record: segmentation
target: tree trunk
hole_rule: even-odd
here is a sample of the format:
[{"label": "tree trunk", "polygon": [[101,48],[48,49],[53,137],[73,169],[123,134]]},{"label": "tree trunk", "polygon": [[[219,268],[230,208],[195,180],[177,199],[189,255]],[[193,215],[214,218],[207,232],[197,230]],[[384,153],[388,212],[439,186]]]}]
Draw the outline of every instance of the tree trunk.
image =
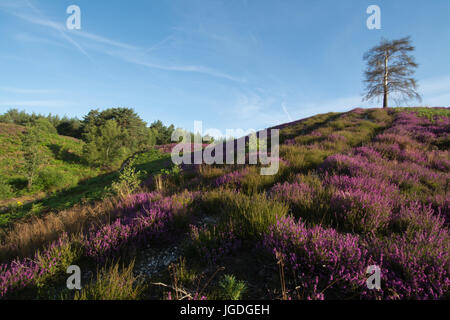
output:
[{"label": "tree trunk", "polygon": [[384,77],[384,82],[383,87],[384,91],[383,104],[383,108],[388,108],[388,52],[385,52],[385,56]]}]

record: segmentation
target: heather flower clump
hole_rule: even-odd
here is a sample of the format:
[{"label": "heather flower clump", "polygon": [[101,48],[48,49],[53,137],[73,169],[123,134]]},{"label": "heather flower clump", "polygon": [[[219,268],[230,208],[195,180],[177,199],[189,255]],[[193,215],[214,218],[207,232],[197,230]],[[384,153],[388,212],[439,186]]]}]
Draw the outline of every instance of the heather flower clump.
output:
[{"label": "heather flower clump", "polygon": [[95,260],[101,264],[109,258],[118,257],[131,247],[140,245],[156,239],[167,239],[170,233],[171,225],[177,217],[186,213],[187,207],[196,195],[195,193],[184,193],[170,197],[162,197],[157,193],[133,195],[123,203],[115,214],[118,218],[113,222],[98,228],[93,226],[89,232],[83,236],[81,243],[77,245],[65,235],[41,253],[37,253],[33,259],[12,260],[9,264],[0,265],[0,292],[2,296],[16,292],[28,287],[36,286],[63,270],[82,254]]},{"label": "heather flower clump", "polygon": [[277,184],[271,188],[269,194],[271,198],[276,200],[288,203],[295,216],[301,216],[305,218],[312,218],[312,213],[314,209],[316,193],[317,192],[314,188],[307,184],[302,182],[297,181],[292,183],[286,182]]},{"label": "heather flower clump", "polygon": [[389,223],[393,209],[399,199],[399,191],[397,187],[386,181],[369,177],[333,175],[324,177],[327,185],[334,187],[335,191],[332,195],[330,200],[331,208],[335,213],[336,223],[345,230],[360,233],[376,232],[380,229],[385,228]]},{"label": "heather flower clump", "polygon": [[349,298],[360,292],[364,287],[366,267],[374,263],[368,254],[368,250],[360,245],[359,236],[339,234],[335,229],[325,229],[319,226],[308,228],[301,220],[296,222],[291,217],[279,219],[266,235],[263,241],[265,247],[290,270],[289,274],[295,274],[295,279],[291,280],[301,285],[291,290],[292,294],[304,299],[331,298],[339,296],[341,298]]},{"label": "heather flower clump", "polygon": [[114,222],[99,229],[94,229],[89,232],[85,239],[84,244],[87,256],[92,257],[99,261],[103,261],[109,257],[113,257],[123,252],[131,246],[137,246],[158,239],[168,239],[171,227],[176,217],[182,215],[187,206],[192,200],[195,194],[189,193],[185,194],[162,198],[158,200],[150,201],[156,198],[154,194],[143,194],[136,197],[130,202],[134,205],[134,211],[130,211],[128,206],[126,211],[127,215],[122,216]]},{"label": "heather flower clump", "polygon": [[[328,157],[320,168],[324,174],[357,177],[369,185],[376,185],[375,180],[391,185],[391,189],[398,188],[398,190],[384,191],[384,202],[400,202],[406,199],[412,200],[419,199],[426,205],[429,197],[447,198],[448,184],[450,176],[446,167],[448,152],[443,150],[436,150],[435,146],[418,141],[417,137],[424,132],[428,132],[438,136],[448,136],[448,128],[437,126],[446,123],[437,121],[434,125],[427,119],[420,118],[411,113],[400,112],[392,126],[383,133],[375,137],[374,142],[365,146],[353,149],[347,154],[338,154]],[[368,193],[378,194],[383,191],[376,191],[377,187]],[[445,211],[445,204],[436,210]],[[441,204],[445,202],[441,200]]]},{"label": "heather flower clump", "polygon": [[[296,222],[291,218],[282,218],[273,226],[264,239],[264,246],[296,276],[292,281],[300,285],[291,290],[293,294],[301,298],[357,298],[364,299],[368,298],[401,299],[439,299],[448,293],[450,281],[449,236],[447,230],[437,234],[423,232],[417,232],[412,235],[397,235],[381,240],[375,238],[370,241],[366,241],[354,235],[337,233],[335,229],[325,229],[319,226],[308,228],[301,221]],[[373,291],[368,289],[365,283],[367,267],[373,265],[379,266],[382,272],[382,285],[380,290]]]},{"label": "heather flower clump", "polygon": [[371,254],[377,259],[379,267],[383,270],[382,289],[379,293],[369,292],[365,292],[369,296],[374,294],[386,299],[440,299],[447,296],[450,289],[450,238],[447,230],[441,229],[438,233],[431,231],[418,231],[412,234],[392,235],[394,236],[384,239],[376,239],[370,244],[371,250]]},{"label": "heather flower clump", "polygon": [[63,234],[61,238],[50,245],[46,249],[41,252],[37,252],[33,258],[15,259],[9,263],[0,265],[0,298],[11,296],[24,289],[31,287],[35,287],[45,282],[45,280],[56,275],[60,272],[65,272],[66,268],[79,258],[80,252],[74,243],[69,240],[67,234]]},{"label": "heather flower clump", "polygon": [[280,183],[271,188],[270,193],[273,198],[285,200],[293,202],[303,202],[307,203],[312,201],[312,197],[314,190],[311,186],[301,182],[297,182],[291,183],[286,182],[284,183]]},{"label": "heather flower clump", "polygon": [[244,169],[233,171],[222,176],[218,178],[214,181],[214,185],[215,187],[219,187],[225,185],[233,185],[237,187],[240,187],[241,181],[242,178],[249,173],[249,169],[248,168],[244,168]]},{"label": "heather flower clump", "polygon": [[[448,118],[427,119],[410,112],[398,112],[391,126],[375,137],[370,143],[327,157],[319,169],[329,202],[330,228],[306,225],[302,221],[307,215],[297,222],[290,218],[280,218],[265,237],[264,243],[277,260],[281,259],[296,275],[295,283],[300,284],[292,294],[302,298],[327,298],[338,292],[340,299],[348,293],[348,297],[395,299],[439,299],[447,295],[449,288],[449,253],[448,220],[449,210],[448,183],[450,176],[448,172],[448,151],[439,149],[432,143],[449,136]],[[271,189],[271,195],[279,200],[288,202],[295,208],[295,203],[307,207],[317,196],[319,188],[300,182],[278,184]],[[368,290],[364,283],[366,267],[372,263],[382,269],[382,289],[377,291]],[[326,264],[328,256],[333,257],[332,264]],[[333,137],[327,140],[340,141]]]}]

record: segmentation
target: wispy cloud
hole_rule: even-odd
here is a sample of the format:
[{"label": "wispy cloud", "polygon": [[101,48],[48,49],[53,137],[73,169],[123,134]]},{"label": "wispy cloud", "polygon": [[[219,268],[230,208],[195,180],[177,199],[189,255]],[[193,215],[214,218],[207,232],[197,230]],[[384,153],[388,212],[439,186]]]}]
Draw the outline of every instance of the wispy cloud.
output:
[{"label": "wispy cloud", "polygon": [[29,0],[25,0],[28,7],[31,8],[34,13],[36,14],[41,18],[37,18],[33,16],[26,16],[19,14],[15,14],[19,17],[33,23],[38,24],[52,28],[58,32],[60,36],[70,43],[76,48],[84,55],[91,60],[93,59],[89,55],[80,44],[67,34],[62,25],[50,20],[44,16],[42,12],[33,5]]},{"label": "wispy cloud", "polygon": [[[167,38],[151,47],[146,49],[130,44],[111,39],[98,35],[80,30],[69,30],[62,24],[51,20],[47,18],[34,6],[28,1],[26,1],[27,6],[33,10],[37,15],[30,15],[17,10],[18,7],[14,7],[14,10],[6,10],[11,14],[29,23],[49,28],[55,31],[84,55],[92,60],[86,49],[94,50],[120,59],[128,63],[131,63],[149,68],[169,71],[198,73],[239,82],[244,82],[245,80],[222,72],[209,67],[198,65],[172,64],[157,62],[148,54],[165,43],[170,40],[173,36]],[[26,40],[45,41],[41,38],[36,38],[24,37],[23,34],[19,40]]]},{"label": "wispy cloud", "polygon": [[14,15],[30,23],[50,28],[61,33],[61,35],[69,36],[70,40],[69,34],[73,36],[79,37],[91,40],[95,42],[115,47],[126,49],[137,49],[137,47],[132,45],[121,42],[116,41],[94,34],[78,30],[73,31],[69,30],[62,24],[43,17],[38,18],[34,16],[16,13]]},{"label": "wispy cloud", "polygon": [[222,78],[237,82],[245,82],[245,79],[234,77],[225,73],[206,67],[198,65],[178,65],[158,63],[152,62],[150,58],[141,51],[129,52],[131,51],[119,51],[107,50],[103,52],[108,55],[119,58],[127,62],[142,66],[153,69],[157,69],[161,70],[183,72],[189,72],[205,74],[218,78]]},{"label": "wispy cloud", "polygon": [[18,33],[13,36],[15,40],[19,41],[20,42],[37,43],[62,47],[68,47],[64,43],[56,41],[46,38],[37,36],[33,34],[25,33]]},{"label": "wispy cloud", "polygon": [[91,40],[95,42],[107,45],[124,49],[134,50],[138,50],[139,48],[135,46],[125,43],[109,39],[101,36],[86,32],[77,30],[78,31],[74,31],[74,34],[80,37]]},{"label": "wispy cloud", "polygon": [[167,43],[168,43],[175,38],[173,34],[171,34],[162,40],[154,44],[150,47],[146,49],[145,48],[145,52],[150,52],[155,51],[160,48]]},{"label": "wispy cloud", "polygon": [[229,114],[233,115],[233,121],[236,125],[255,126],[257,130],[293,121],[315,115],[319,113],[336,112],[344,112],[359,107],[371,107],[371,105],[361,103],[361,97],[356,95],[355,96],[339,97],[314,101],[300,101],[296,103],[289,102],[289,112],[288,105],[283,96],[270,95],[256,91],[238,95],[236,100]]},{"label": "wispy cloud", "polygon": [[272,96],[266,95],[251,91],[252,92],[238,93],[232,107],[229,107],[221,112],[225,114],[229,117],[234,125],[258,130],[289,121],[289,116],[288,118],[280,104],[279,98]]},{"label": "wispy cloud", "polygon": [[293,121],[292,117],[291,116],[287,110],[285,102],[283,102],[282,101],[281,106],[284,112],[287,116],[289,120],[289,121]]}]

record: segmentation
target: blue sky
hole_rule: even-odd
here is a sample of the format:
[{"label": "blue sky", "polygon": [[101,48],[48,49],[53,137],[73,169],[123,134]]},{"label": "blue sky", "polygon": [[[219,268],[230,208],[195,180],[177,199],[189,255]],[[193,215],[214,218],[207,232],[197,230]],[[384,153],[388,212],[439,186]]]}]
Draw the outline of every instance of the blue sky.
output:
[{"label": "blue sky", "polygon": [[[377,103],[362,103],[363,54],[383,37],[392,39],[410,35],[416,48],[415,57],[420,66],[416,74],[424,100],[422,105],[450,106],[450,0],[419,1],[336,0],[299,1],[230,0],[226,1],[98,0],[0,0],[0,114],[13,107],[36,112],[82,117],[92,108],[133,107],[148,124],[155,120],[192,130],[194,120],[202,120],[204,128],[233,129],[259,129],[324,112],[349,110],[355,107],[377,106]],[[66,25],[66,7],[74,4],[81,8],[81,30],[67,30]],[[381,8],[381,30],[368,30],[366,8],[373,3]]]}]

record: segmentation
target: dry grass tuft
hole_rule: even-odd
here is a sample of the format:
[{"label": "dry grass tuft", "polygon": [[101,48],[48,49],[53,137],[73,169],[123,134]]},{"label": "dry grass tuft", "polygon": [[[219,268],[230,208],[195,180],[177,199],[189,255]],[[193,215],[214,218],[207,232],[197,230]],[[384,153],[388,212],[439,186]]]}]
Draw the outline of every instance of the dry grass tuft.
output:
[{"label": "dry grass tuft", "polygon": [[11,229],[2,237],[0,245],[0,262],[18,257],[24,257],[32,255],[36,250],[57,239],[65,232],[70,235],[81,233],[87,230],[91,225],[108,223],[113,217],[115,209],[119,200],[116,198],[109,198],[90,205],[78,205],[70,209],[56,213],[52,213],[42,217],[35,217],[28,221],[19,222],[13,225]]}]

